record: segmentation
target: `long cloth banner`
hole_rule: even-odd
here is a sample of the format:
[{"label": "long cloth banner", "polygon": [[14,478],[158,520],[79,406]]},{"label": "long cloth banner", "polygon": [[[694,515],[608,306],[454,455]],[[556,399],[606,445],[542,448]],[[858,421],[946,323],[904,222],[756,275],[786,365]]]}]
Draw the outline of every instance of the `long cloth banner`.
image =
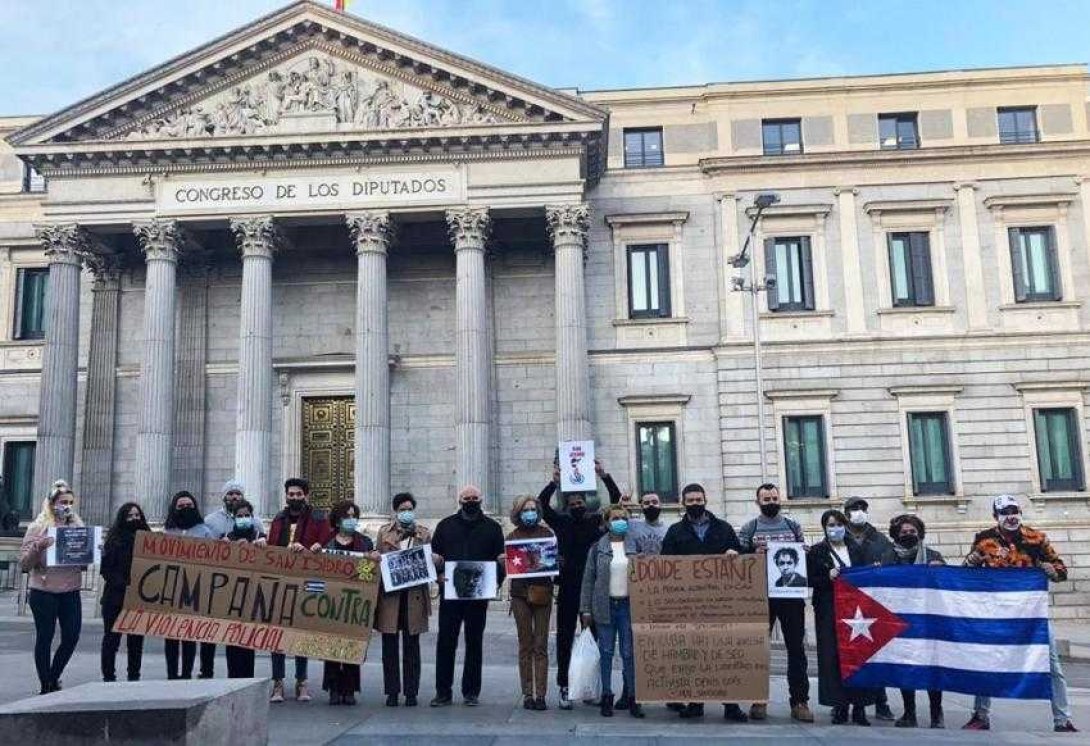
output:
[{"label": "long cloth banner", "polygon": [[380,581],[379,565],[370,558],[307,552],[293,553],[284,548],[182,537],[161,533],[139,532],[136,537],[131,574],[123,608],[112,630],[117,633],[156,636],[185,641],[206,642],[349,663],[361,663],[365,657],[374,616]]},{"label": "long cloth banner", "polygon": [[685,557],[665,556],[633,558],[630,562],[629,594],[632,606],[636,677],[636,698],[640,701],[721,702],[766,700],[768,696],[768,608],[765,563],[759,555],[734,556],[710,555]]}]

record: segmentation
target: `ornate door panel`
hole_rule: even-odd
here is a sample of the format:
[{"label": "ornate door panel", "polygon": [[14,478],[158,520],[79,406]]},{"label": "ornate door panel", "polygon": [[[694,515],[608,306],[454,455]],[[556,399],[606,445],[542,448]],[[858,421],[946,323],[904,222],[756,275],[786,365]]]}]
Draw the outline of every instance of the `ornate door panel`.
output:
[{"label": "ornate door panel", "polygon": [[354,426],[356,411],[354,398],[350,396],[340,397],[304,398],[302,409],[301,475],[309,481],[311,502],[316,506],[327,509],[341,500],[354,500]]}]

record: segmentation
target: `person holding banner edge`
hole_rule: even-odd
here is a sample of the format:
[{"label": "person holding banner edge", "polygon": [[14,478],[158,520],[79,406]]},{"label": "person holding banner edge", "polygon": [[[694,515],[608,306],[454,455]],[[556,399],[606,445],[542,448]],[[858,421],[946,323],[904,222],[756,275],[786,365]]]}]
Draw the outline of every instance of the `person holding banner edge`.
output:
[{"label": "person holding banner edge", "polygon": [[[113,632],[113,626],[121,612],[130,577],[136,532],[150,530],[144,513],[138,503],[128,502],[120,506],[104,542],[99,571],[105,582],[100,601],[102,610],[103,628],[100,656],[101,671],[104,683],[116,681],[116,657],[121,643],[121,634]],[[140,681],[141,673],[144,637],[130,633],[126,635],[127,655],[127,681]]]},{"label": "person holding banner edge", "polygon": [[[568,696],[568,675],[579,612],[583,574],[589,549],[604,533],[600,517],[588,509],[585,492],[564,493],[566,512],[557,511],[551,503],[553,495],[559,488],[561,478],[558,457],[553,462],[552,479],[537,496],[545,522],[557,535],[560,568],[556,606],[557,685],[560,690],[559,709],[572,710],[572,703]],[[595,472],[607,489],[610,505],[619,504],[622,492],[599,460],[595,459]]]},{"label": "person holding banner edge", "polygon": [[[213,539],[219,538],[204,522],[195,498],[190,492],[183,490],[173,495],[163,529],[166,533],[196,538]],[[164,640],[164,649],[168,679],[190,679],[197,651],[197,643],[189,641],[179,641],[168,638]],[[209,679],[214,677],[215,645],[210,643],[200,643],[200,663],[199,678]],[[181,668],[179,672],[179,650],[181,659]]]},{"label": "person holding banner edge", "polygon": [[[386,697],[386,706],[395,707],[399,705],[399,694],[404,693],[405,707],[417,707],[421,670],[420,635],[428,631],[431,608],[429,585],[418,585],[399,591],[382,593],[379,597],[375,620],[375,629],[382,634],[382,655],[384,690]],[[383,554],[431,544],[431,531],[417,522],[415,516],[416,500],[412,493],[402,492],[392,498],[393,520],[379,529],[377,536],[378,551]],[[399,660],[398,636],[401,640],[401,659]],[[440,559],[433,555],[433,561],[438,563]]]},{"label": "person holding banner edge", "polygon": [[[260,522],[254,519],[252,504],[241,498],[233,500],[230,508],[232,519],[232,527],[222,539],[225,541],[251,542],[259,545],[263,544],[264,533],[260,527]],[[253,649],[229,645],[225,645],[225,656],[229,678],[253,678],[255,667],[255,653]]]},{"label": "person holding banner edge", "polygon": [[[27,529],[20,547],[20,568],[29,574],[29,603],[34,619],[36,635],[34,653],[35,664],[41,687],[41,695],[61,690],[60,678],[78,643],[82,624],[82,607],[80,596],[83,568],[74,566],[50,567],[45,566],[45,554],[54,541],[48,534],[50,528],[61,526],[84,526],[75,509],[75,495],[65,481],[59,480],[53,484],[49,495],[43,500],[41,511]],[[52,643],[58,624],[61,632],[61,641],[51,660]]]}]

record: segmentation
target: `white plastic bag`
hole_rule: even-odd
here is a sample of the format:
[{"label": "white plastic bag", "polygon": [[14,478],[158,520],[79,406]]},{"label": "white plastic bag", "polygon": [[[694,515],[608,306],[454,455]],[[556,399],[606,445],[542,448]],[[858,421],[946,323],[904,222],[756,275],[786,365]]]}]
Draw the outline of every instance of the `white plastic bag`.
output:
[{"label": "white plastic bag", "polygon": [[596,700],[601,696],[600,657],[597,643],[589,628],[583,630],[574,642],[569,669],[569,696],[572,701],[587,700]]}]

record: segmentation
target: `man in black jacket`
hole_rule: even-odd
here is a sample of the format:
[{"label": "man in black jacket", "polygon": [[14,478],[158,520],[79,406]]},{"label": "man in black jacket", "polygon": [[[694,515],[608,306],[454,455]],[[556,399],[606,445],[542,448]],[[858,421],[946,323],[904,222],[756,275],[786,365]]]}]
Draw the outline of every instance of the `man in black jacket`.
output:
[{"label": "man in black jacket", "polygon": [[[662,543],[661,555],[701,555],[722,554],[735,555],[741,552],[742,547],[732,525],[708,512],[706,494],[702,485],[693,483],[685,486],[682,491],[682,503],[685,509],[685,516],[668,529]],[[736,722],[745,722],[749,719],[736,703],[725,703],[724,708],[724,718]],[[701,703],[689,703],[679,709],[680,717],[686,719],[703,717],[705,706]]]},{"label": "man in black jacket", "polygon": [[[439,605],[436,657],[436,697],[429,703],[433,707],[449,706],[452,702],[455,659],[461,627],[465,625],[465,651],[461,689],[466,706],[478,706],[481,686],[483,655],[483,640],[489,600],[468,601],[446,598],[444,592]],[[463,560],[497,563],[497,585],[503,582],[504,566],[496,559],[504,554],[504,537],[500,524],[483,514],[481,490],[474,486],[466,486],[460,492],[458,498],[461,510],[439,522],[432,537],[431,545],[434,557],[444,565],[443,573],[451,571],[447,563]]]},{"label": "man in black jacket", "polygon": [[[553,479],[544,488],[538,496],[545,522],[556,534],[560,564],[558,584],[556,635],[557,659],[557,684],[560,690],[560,709],[570,710],[572,705],[568,695],[568,672],[578,616],[583,575],[589,549],[604,533],[598,512],[589,512],[584,492],[566,493],[567,513],[562,513],[553,508],[551,501],[560,484],[560,472],[558,463],[554,461]],[[601,462],[595,459],[595,471],[608,491],[610,504],[620,503],[621,492],[609,474],[605,472]]]}]

